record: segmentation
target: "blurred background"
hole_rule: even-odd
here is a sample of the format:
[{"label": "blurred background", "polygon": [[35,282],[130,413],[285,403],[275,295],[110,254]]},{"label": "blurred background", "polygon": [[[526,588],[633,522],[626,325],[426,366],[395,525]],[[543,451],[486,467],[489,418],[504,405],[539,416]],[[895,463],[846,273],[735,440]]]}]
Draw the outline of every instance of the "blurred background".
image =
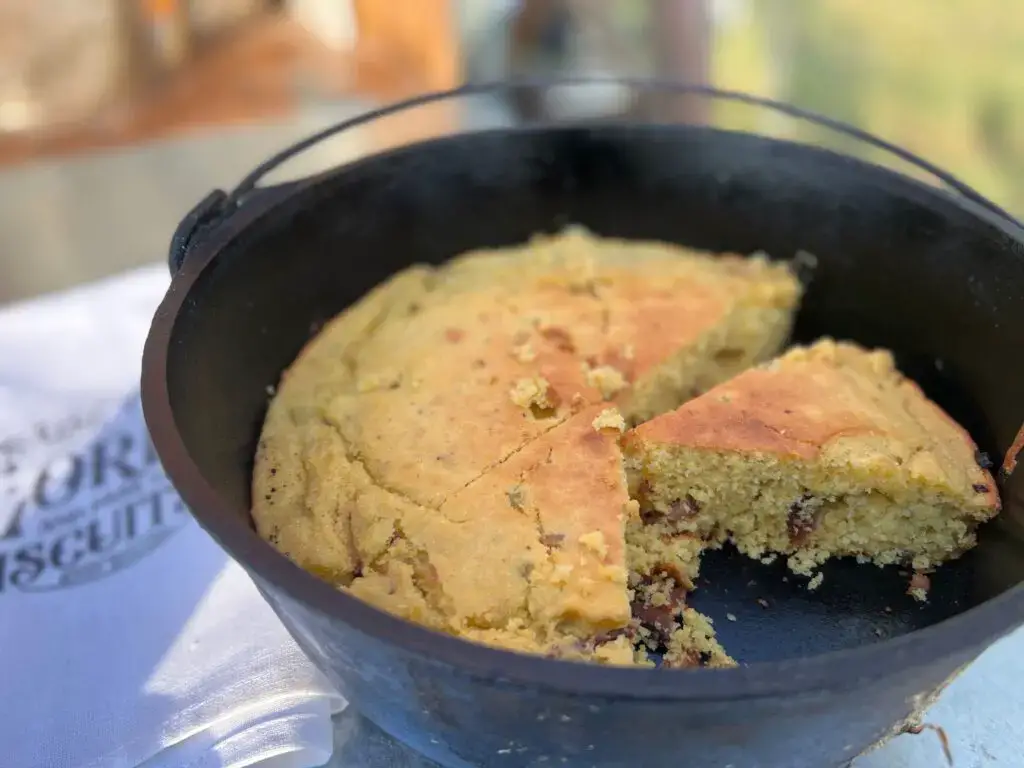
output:
[{"label": "blurred background", "polygon": [[[0,304],[161,260],[174,225],[212,187],[230,187],[270,153],[329,123],[406,95],[510,75],[634,75],[679,78],[778,98],[859,125],[948,169],[1012,212],[1024,214],[1024,20],[1019,0],[905,0],[891,3],[856,0],[1,0],[0,5]],[[392,122],[329,143],[290,168],[293,174],[321,168],[406,138],[445,131],[476,116],[435,110],[411,123]],[[479,107],[482,121],[492,123],[561,116],[558,112],[612,113],[625,108],[614,92],[601,92],[581,102],[519,93]],[[682,116],[818,142],[824,138],[797,124],[771,124],[759,113],[704,114],[705,104],[682,105]]]}]

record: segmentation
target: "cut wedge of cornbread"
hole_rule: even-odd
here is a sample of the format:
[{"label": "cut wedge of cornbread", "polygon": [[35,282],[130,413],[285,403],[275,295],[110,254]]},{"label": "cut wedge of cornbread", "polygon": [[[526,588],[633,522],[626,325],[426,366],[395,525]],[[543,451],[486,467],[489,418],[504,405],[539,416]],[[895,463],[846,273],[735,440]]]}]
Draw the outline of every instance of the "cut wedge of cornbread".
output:
[{"label": "cut wedge of cornbread", "polygon": [[896,370],[891,354],[824,339],[811,346],[795,348],[771,362],[749,370],[697,398],[632,430],[624,439],[627,473],[642,510],[630,534],[633,557],[655,557],[692,580],[697,569],[700,548],[730,542],[751,557],[783,553],[794,571],[808,575],[830,557],[851,556],[881,564],[903,563],[922,573],[961,554],[975,543],[975,528],[998,513],[1000,505],[993,478],[975,462],[977,448],[967,432]]}]

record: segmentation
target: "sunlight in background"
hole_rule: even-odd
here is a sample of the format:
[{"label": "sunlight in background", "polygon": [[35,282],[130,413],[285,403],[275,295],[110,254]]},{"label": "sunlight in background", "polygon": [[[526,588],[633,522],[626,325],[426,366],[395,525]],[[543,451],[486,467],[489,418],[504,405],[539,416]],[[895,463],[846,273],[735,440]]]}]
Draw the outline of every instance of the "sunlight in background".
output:
[{"label": "sunlight in background", "polygon": [[897,3],[868,3],[855,0],[717,0],[716,27],[713,62],[714,82],[720,86],[762,94],[803,106],[867,129],[938,164],[1013,211],[1024,214],[1024,23],[1017,0],[947,0],[939,4],[928,0],[903,0]]},{"label": "sunlight in background", "polygon": [[[695,80],[782,100],[853,124],[931,160],[1017,215],[1024,214],[1024,19],[1018,0],[904,0],[892,3],[843,0],[252,0],[1,0],[0,13],[0,301],[59,288],[162,258],[172,225],[211,187],[232,184],[273,151],[339,119],[409,95],[510,76],[619,75]],[[276,178],[314,172],[364,151],[443,133],[465,123],[502,125],[518,119],[643,112],[608,88],[566,94],[554,89],[532,104],[514,93],[489,101],[481,114],[436,106],[407,121],[397,118],[329,143],[285,168]],[[849,152],[866,151],[849,140],[759,109],[727,104],[682,119],[709,119],[725,127],[818,143]],[[119,238],[106,236],[116,221]],[[877,151],[867,158],[889,164]]]}]

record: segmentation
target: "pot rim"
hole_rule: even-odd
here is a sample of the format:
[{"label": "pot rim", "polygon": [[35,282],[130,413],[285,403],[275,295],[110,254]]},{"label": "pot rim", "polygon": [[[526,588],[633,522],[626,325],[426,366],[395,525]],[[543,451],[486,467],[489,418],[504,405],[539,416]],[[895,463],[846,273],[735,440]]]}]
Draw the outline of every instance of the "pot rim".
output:
[{"label": "pot rim", "polygon": [[[391,644],[430,663],[448,665],[469,675],[505,684],[596,697],[686,701],[726,701],[845,689],[896,674],[940,657],[975,655],[1022,623],[1024,616],[1024,583],[939,623],[890,639],[848,649],[778,661],[765,661],[728,669],[651,669],[607,666],[546,658],[477,644],[400,619],[335,588],[297,566],[244,524],[234,508],[208,483],[186,449],[174,419],[167,382],[168,352],[174,325],[192,287],[221,250],[255,220],[236,215],[196,248],[173,279],[155,315],[144,349],[141,385],[143,411],[157,452],[170,480],[202,528],[255,578],[283,591],[288,597],[379,642]],[[1024,231],[995,206],[970,196],[952,195],[882,166],[875,166],[919,187],[924,194],[936,195],[963,208],[1014,241],[1024,244]],[[301,181],[254,218],[261,218],[310,187]],[[307,179],[312,183],[327,181],[353,167],[346,164]],[[434,138],[400,147],[406,150],[439,140]],[[394,150],[385,150],[354,162],[371,160]],[[418,104],[423,99],[413,99],[401,104]],[[787,144],[799,143],[766,137]]]}]

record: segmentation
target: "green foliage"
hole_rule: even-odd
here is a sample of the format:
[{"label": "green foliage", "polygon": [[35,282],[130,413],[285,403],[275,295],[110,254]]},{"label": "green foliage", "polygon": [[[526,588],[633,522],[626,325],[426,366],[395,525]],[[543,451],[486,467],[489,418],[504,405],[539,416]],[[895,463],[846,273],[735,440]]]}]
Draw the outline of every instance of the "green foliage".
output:
[{"label": "green foliage", "polygon": [[[732,0],[742,13],[716,30],[714,71],[717,84],[782,99],[857,125],[909,149],[947,169],[1009,209],[1024,215],[1024,4],[1016,0]],[[775,125],[772,130],[798,139],[838,145],[828,136],[803,126]],[[764,130],[764,125],[738,109],[720,116],[735,127]]]}]

